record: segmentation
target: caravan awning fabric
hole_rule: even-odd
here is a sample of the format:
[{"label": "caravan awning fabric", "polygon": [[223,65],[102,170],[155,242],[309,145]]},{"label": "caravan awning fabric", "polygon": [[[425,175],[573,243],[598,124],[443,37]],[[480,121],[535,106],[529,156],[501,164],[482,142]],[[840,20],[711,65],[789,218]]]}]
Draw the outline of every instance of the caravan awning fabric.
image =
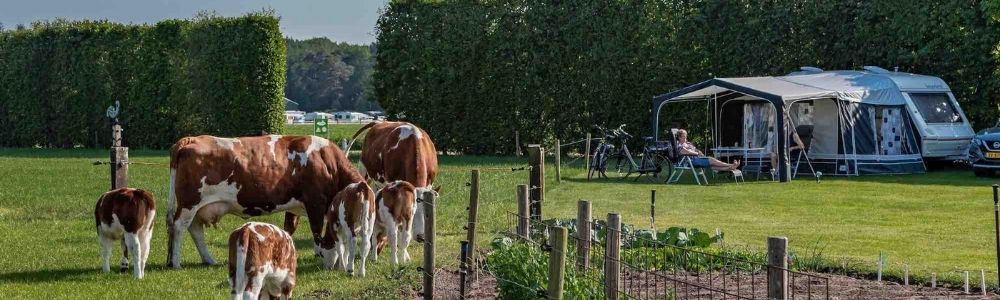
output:
[{"label": "caravan awning fabric", "polygon": [[894,81],[888,77],[865,72],[851,71],[837,71],[812,74],[807,73],[776,77],[715,78],[673,92],[658,96],[653,100],[657,104],[668,101],[679,101],[701,99],[723,92],[732,91],[775,102],[792,102],[802,100],[828,98],[835,98],[846,101],[880,105],[902,105],[906,103],[903,97]]}]

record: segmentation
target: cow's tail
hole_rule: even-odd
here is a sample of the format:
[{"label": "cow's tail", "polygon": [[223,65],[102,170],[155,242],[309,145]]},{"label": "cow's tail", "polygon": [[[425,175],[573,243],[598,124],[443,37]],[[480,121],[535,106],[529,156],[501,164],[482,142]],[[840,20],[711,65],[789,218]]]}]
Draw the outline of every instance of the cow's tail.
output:
[{"label": "cow's tail", "polygon": [[360,128],[356,132],[351,138],[351,140],[346,149],[344,149],[345,156],[349,156],[350,149],[352,148],[358,136],[372,127],[382,122],[378,121],[372,121],[374,122],[369,122],[369,123]]},{"label": "cow's tail", "polygon": [[170,149],[170,175],[169,179],[168,202],[166,209],[167,213],[166,218],[168,233],[172,233],[176,206],[176,183],[177,169],[180,162],[182,148],[187,145],[195,141],[189,137],[185,137],[176,142]]}]

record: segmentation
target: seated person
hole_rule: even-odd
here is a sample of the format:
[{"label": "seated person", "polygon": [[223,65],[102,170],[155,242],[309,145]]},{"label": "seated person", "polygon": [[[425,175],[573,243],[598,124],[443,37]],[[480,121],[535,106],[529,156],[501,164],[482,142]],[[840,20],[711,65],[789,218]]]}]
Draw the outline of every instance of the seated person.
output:
[{"label": "seated person", "polygon": [[677,144],[677,150],[680,155],[691,156],[698,156],[691,159],[693,167],[706,168],[710,168],[717,171],[729,171],[736,170],[739,166],[740,162],[738,159],[731,164],[723,162],[711,157],[708,157],[698,150],[697,147],[690,143],[687,138],[687,130],[679,129],[676,134]]},{"label": "seated person", "polygon": [[[796,150],[800,150],[804,149],[804,145],[798,134],[793,131],[789,134],[789,140],[793,141],[793,145],[788,148],[790,154]],[[777,161],[777,151],[772,151],[769,153],[771,164],[771,169],[777,169],[778,162]]]}]

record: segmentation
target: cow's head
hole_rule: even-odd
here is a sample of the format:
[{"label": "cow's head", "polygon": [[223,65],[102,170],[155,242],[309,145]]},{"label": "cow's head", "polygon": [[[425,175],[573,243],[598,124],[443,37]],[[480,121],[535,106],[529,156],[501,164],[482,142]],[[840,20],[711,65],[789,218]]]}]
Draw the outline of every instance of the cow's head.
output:
[{"label": "cow's head", "polygon": [[415,189],[415,197],[418,203],[419,202],[423,202],[425,199],[425,193],[428,192],[432,193],[435,198],[438,198],[440,195],[440,187],[426,186],[428,187],[419,187]]},{"label": "cow's head", "polygon": [[337,221],[329,219],[331,214],[325,214],[323,221],[322,228],[320,233],[318,245],[314,248],[315,254],[321,257],[325,269],[333,269],[336,262],[341,253],[337,251],[336,242],[336,227]]}]

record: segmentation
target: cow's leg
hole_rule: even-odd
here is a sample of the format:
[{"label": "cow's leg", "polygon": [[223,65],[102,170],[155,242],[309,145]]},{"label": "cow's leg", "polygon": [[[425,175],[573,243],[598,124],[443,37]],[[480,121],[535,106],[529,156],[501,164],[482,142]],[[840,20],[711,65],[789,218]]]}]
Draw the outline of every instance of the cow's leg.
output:
[{"label": "cow's leg", "polygon": [[395,224],[390,224],[393,226],[386,226],[386,233],[388,241],[388,246],[390,251],[390,255],[391,261],[394,266],[399,264],[398,248],[398,244],[397,237],[399,235],[398,228]]},{"label": "cow's leg", "polygon": [[380,235],[384,235],[384,231],[381,224],[376,226],[370,239],[371,243],[370,259],[377,263],[378,255],[377,247],[381,238]]},{"label": "cow's leg", "polygon": [[113,248],[114,241],[106,237],[102,234],[98,234],[98,241],[101,248],[102,268],[103,272],[110,272],[110,260]]},{"label": "cow's leg", "polygon": [[373,244],[371,240],[373,236],[371,226],[365,231],[365,236],[360,237],[359,241],[361,245],[357,248],[361,253],[357,256],[360,258],[359,275],[364,278],[366,274],[366,265],[367,257],[371,248]]},{"label": "cow's leg", "polygon": [[401,260],[400,258],[401,263],[405,263],[410,260],[410,256],[408,252],[408,247],[410,243],[412,237],[410,231],[405,229],[398,231],[398,235],[399,241],[395,247],[400,248],[401,252]]},{"label": "cow's leg", "polygon": [[253,277],[249,279],[249,284],[250,286],[246,288],[244,295],[244,299],[258,299],[263,287],[265,277],[264,273],[258,273]]},{"label": "cow's leg", "polygon": [[145,272],[145,268],[148,258],[149,252],[152,233],[152,228],[145,230],[141,230],[139,234],[139,240],[140,260],[135,262],[134,265],[137,267],[142,268],[143,273]]},{"label": "cow's leg", "polygon": [[357,247],[358,243],[356,235],[352,234],[348,234],[347,241],[346,239],[347,247],[347,256],[345,262],[346,266],[346,270],[349,275],[354,275],[354,260],[356,256],[357,252]]},{"label": "cow's leg", "polygon": [[127,244],[127,240],[123,238],[120,242],[121,248],[123,252],[123,254],[122,258],[120,262],[120,272],[128,272],[130,252]]},{"label": "cow's leg", "polygon": [[140,244],[139,238],[136,233],[132,233],[126,232],[123,238],[125,242],[127,250],[131,255],[132,261],[136,263],[133,267],[133,274],[135,279],[142,279],[144,274],[143,275],[143,270],[141,267],[141,252],[139,248]]},{"label": "cow's leg", "polygon": [[196,219],[191,224],[189,231],[200,255],[204,265],[215,265],[215,262],[210,253],[205,242],[204,235],[204,224],[200,221]]},{"label": "cow's leg", "polygon": [[288,235],[293,235],[297,228],[299,224],[299,216],[295,214],[290,212],[286,212],[284,222],[284,230],[290,234]]},{"label": "cow's leg", "polygon": [[184,232],[188,231],[188,227],[192,224],[195,214],[189,209],[181,209],[176,220],[173,221],[173,224],[168,224],[168,226],[172,226],[172,230],[168,227],[170,240],[168,258],[168,265],[173,268],[177,269],[181,268],[181,249],[183,241]]}]

